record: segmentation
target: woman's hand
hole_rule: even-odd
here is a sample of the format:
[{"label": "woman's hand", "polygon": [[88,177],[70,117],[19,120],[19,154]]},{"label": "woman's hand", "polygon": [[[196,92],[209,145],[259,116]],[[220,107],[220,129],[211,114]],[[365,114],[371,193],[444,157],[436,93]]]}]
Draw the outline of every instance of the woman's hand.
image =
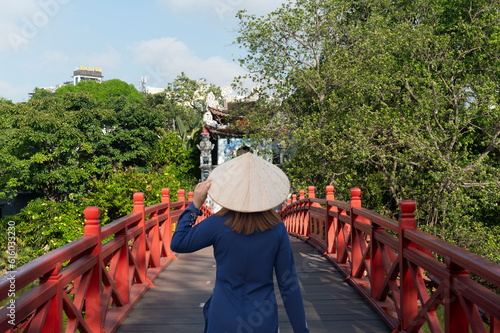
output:
[{"label": "woman's hand", "polygon": [[198,209],[202,206],[206,199],[207,195],[207,193],[212,183],[212,179],[209,179],[204,182],[199,183],[196,187],[193,194],[193,202],[194,206]]}]

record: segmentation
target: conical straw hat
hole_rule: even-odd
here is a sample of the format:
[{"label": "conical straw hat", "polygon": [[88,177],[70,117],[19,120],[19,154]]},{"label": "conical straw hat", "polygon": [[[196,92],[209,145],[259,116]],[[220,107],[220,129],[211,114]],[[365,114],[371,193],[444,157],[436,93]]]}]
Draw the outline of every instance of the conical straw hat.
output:
[{"label": "conical straw hat", "polygon": [[212,183],[208,193],[213,200],[221,206],[234,211],[243,212],[257,212],[269,210],[281,204],[287,197],[289,193],[290,184],[288,178],[280,168],[251,153],[247,153],[238,157],[225,162],[214,169],[210,174],[209,179],[212,179]]}]

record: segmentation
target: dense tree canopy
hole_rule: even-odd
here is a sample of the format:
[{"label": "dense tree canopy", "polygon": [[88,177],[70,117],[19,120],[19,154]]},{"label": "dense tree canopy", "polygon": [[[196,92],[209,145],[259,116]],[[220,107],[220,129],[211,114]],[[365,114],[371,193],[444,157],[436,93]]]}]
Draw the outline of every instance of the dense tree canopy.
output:
[{"label": "dense tree canopy", "polygon": [[[401,199],[417,200],[420,226],[467,247],[479,241],[485,243],[498,236],[500,221],[500,35],[500,0],[389,1],[385,0],[354,1],[350,0],[299,0],[285,3],[281,8],[262,18],[239,12],[240,28],[236,43],[250,52],[240,62],[279,106],[274,114],[274,122],[260,136],[279,138],[283,146],[288,145],[290,157],[285,167],[296,189],[313,184],[322,192],[327,184],[335,185],[337,198],[348,201],[349,187],[361,187],[366,206],[389,215],[394,214]],[[481,231],[482,239],[466,240],[463,231],[476,228]],[[254,123],[259,123],[260,113],[252,114]],[[484,228],[497,228],[492,233]]]},{"label": "dense tree canopy", "polygon": [[139,102],[144,99],[144,95],[137,91],[137,89],[132,85],[118,79],[113,79],[100,83],[91,80],[79,82],[77,85],[66,85],[61,87],[56,90],[55,96],[60,97],[69,92],[79,92],[86,91],[98,101],[107,102],[116,98],[125,98],[130,102]]},{"label": "dense tree canopy", "polygon": [[[105,175],[110,171],[128,167],[138,167],[147,170],[158,170],[171,165],[184,174],[193,167],[192,161],[198,152],[182,142],[191,139],[176,133],[175,122],[184,120],[183,131],[196,132],[200,126],[198,111],[189,106],[183,105],[184,99],[169,97],[164,93],[144,96],[131,85],[119,80],[110,80],[100,84],[92,81],[83,81],[74,86],[70,85],[59,88],[54,95],[48,91],[36,88],[32,98],[26,103],[13,103],[1,100],[0,107],[0,180],[2,198],[11,197],[20,190],[38,192],[53,200],[67,199],[70,193],[81,193],[88,189],[92,177]],[[183,91],[182,87],[177,89],[179,95]]]},{"label": "dense tree canopy", "polygon": [[[198,111],[189,105],[184,105],[185,99],[161,93],[154,95],[142,95],[131,85],[119,80],[111,80],[99,84],[95,82],[81,82],[74,86],[65,86],[57,90],[55,94],[43,89],[36,89],[31,99],[25,103],[16,103],[0,98],[0,205],[21,191],[36,193],[41,197],[31,201],[17,215],[0,218],[0,243],[6,243],[8,221],[15,221],[18,238],[18,263],[23,264],[50,250],[63,245],[83,234],[83,210],[88,206],[99,206],[101,210],[100,221],[105,224],[131,212],[134,192],[144,192],[147,206],[160,201],[162,187],[170,188],[173,197],[180,187],[189,190],[195,182],[196,163],[199,159],[198,151],[192,144],[193,137],[185,134],[199,132]],[[0,276],[5,266],[5,253],[0,253]],[[182,97],[183,87],[177,87],[177,94]],[[182,123],[182,131],[177,130]],[[191,80],[184,76],[185,81]]]}]

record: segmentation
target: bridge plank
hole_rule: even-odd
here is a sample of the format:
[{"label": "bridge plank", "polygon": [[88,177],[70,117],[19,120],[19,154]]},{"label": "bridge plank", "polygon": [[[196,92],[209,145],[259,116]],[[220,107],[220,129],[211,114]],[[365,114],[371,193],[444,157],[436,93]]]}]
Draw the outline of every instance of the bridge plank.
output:
[{"label": "bridge plank", "polygon": [[[116,331],[121,333],[132,332],[203,332],[204,326],[202,311],[203,304],[210,297],[215,281],[215,264],[212,247],[190,254],[178,254],[179,260],[173,262],[158,278],[155,282],[156,287],[150,288],[128,317]],[[344,276],[312,247],[298,239],[290,237],[304,301],[306,316],[311,332],[318,333],[340,332],[344,333],[357,332],[391,332],[383,321],[369,306],[353,287],[344,281]],[[276,285],[280,326],[280,333],[289,333],[293,331],[287,317]]]}]

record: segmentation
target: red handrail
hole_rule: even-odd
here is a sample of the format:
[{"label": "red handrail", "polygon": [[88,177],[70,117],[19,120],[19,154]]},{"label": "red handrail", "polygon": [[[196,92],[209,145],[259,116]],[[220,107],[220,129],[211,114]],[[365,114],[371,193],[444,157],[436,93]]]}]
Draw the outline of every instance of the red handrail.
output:
[{"label": "red handrail", "polygon": [[[186,202],[184,189],[179,191],[177,202],[170,202],[169,189],[162,189],[161,203],[145,208],[143,201],[144,197],[143,193],[135,193],[133,197],[134,203],[133,212],[102,227],[98,219],[100,212],[99,207],[87,207],[84,212],[85,220],[84,236],[50,252],[18,268],[12,276],[8,274],[0,278],[0,300],[8,299],[10,303],[0,309],[0,332],[76,332],[114,332],[139,300],[151,286],[160,273],[176,258],[170,247],[173,226],[182,212],[192,200],[192,192]],[[9,297],[9,292],[14,286],[16,291],[38,280],[40,283],[15,299]],[[63,324],[64,313],[68,318],[67,323]],[[205,209],[205,216],[211,213]]]},{"label": "red handrail", "polygon": [[[486,259],[418,230],[414,213],[416,206],[413,200],[403,200],[400,204],[400,219],[396,221],[361,207],[360,188],[351,188],[351,202],[347,203],[334,200],[333,186],[327,186],[326,199],[315,199],[313,186],[309,188],[308,199],[301,195],[299,200],[294,196],[282,208],[281,215],[290,234],[306,241],[319,250],[335,265],[395,332],[419,332],[423,324],[427,323],[431,332],[468,333],[470,328],[473,332],[500,332],[500,295],[472,279],[470,273],[481,278],[494,288],[500,290],[500,266]],[[440,323],[435,310],[440,307],[444,307],[444,322]]]}]

